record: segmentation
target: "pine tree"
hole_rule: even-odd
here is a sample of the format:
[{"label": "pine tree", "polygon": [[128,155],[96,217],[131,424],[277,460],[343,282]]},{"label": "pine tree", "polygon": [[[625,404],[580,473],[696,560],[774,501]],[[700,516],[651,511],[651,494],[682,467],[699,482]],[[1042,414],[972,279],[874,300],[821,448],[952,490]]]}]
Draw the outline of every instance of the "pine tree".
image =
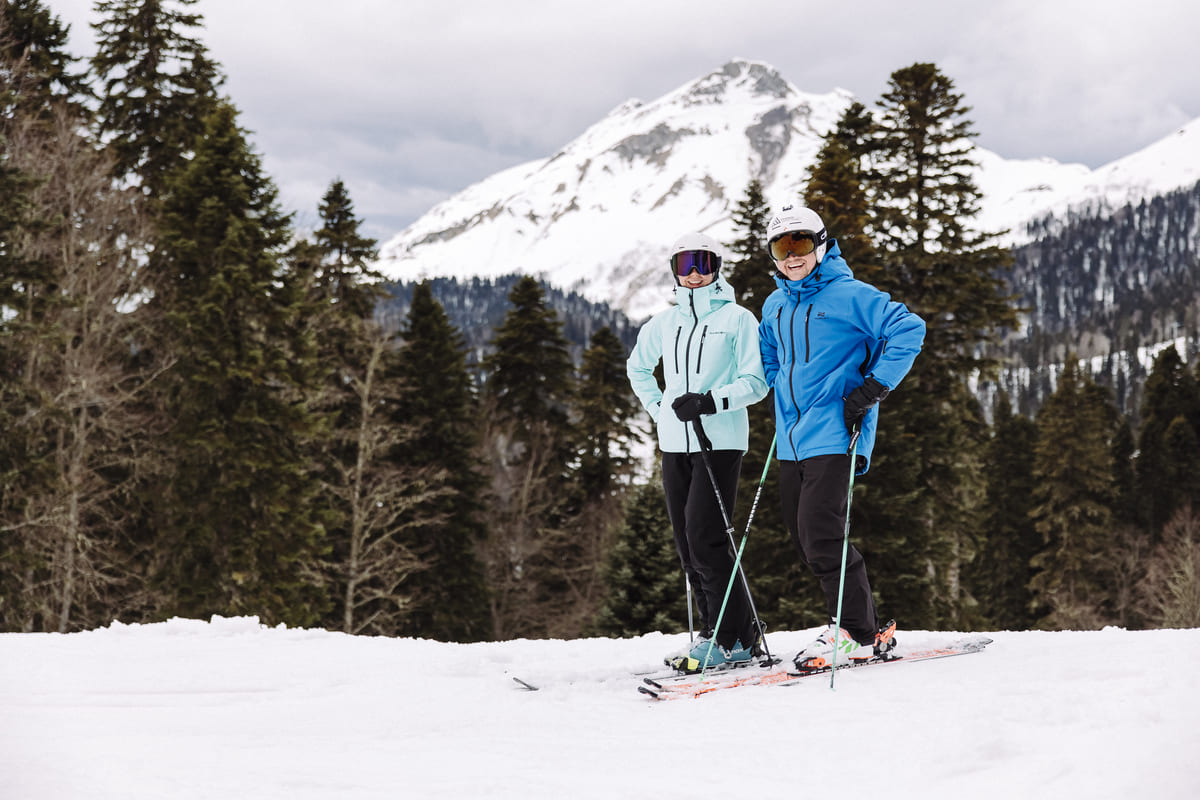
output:
[{"label": "pine tree", "polygon": [[591,339],[589,348],[584,352],[576,404],[577,429],[581,447],[579,473],[580,488],[586,501],[596,501],[610,496],[636,468],[631,448],[642,437],[631,427],[640,407],[630,389],[625,369],[627,354],[625,346],[608,327],[602,327]]},{"label": "pine tree", "polygon": [[659,631],[674,632],[685,628],[687,615],[685,586],[666,508],[660,479],[635,488],[629,499],[625,520],[607,560],[605,569],[606,597],[592,627],[594,634],[613,636],[632,636]]},{"label": "pine tree", "polygon": [[187,33],[203,25],[203,16],[186,10],[198,0],[97,0],[96,9],[103,19],[93,25],[97,32],[97,51],[92,60],[93,70],[104,86],[98,111],[100,131],[116,156],[116,173],[120,176],[138,176],[145,191],[155,198],[162,193],[168,174],[174,172],[192,149],[196,138],[204,132],[204,121],[218,106],[217,92],[224,80],[217,63],[210,59],[203,43]]},{"label": "pine tree", "polygon": [[967,385],[969,380],[994,373],[997,362],[983,353],[982,347],[1017,322],[1001,273],[1010,261],[1007,252],[989,243],[992,237],[970,227],[981,197],[970,176],[972,131],[961,96],[933,64],[915,64],[892,74],[888,90],[882,97],[870,148],[869,191],[872,218],[869,229],[883,268],[873,276],[875,284],[927,321],[926,343],[910,374],[883,404],[869,488],[855,505],[855,527],[865,538],[864,547],[882,613],[902,617],[908,625],[932,627],[970,623],[957,615],[971,609],[971,598],[962,596],[959,572],[972,557],[982,528],[983,480],[979,455],[986,442],[983,414]]},{"label": "pine tree", "polygon": [[987,487],[984,535],[980,544],[978,556],[966,571],[965,578],[970,592],[982,604],[981,615],[992,629],[1026,630],[1035,622],[1030,613],[1031,596],[1028,587],[1032,574],[1031,561],[1042,545],[1041,535],[1037,532],[1030,517],[1036,483],[1033,476],[1033,460],[1037,437],[1037,425],[1031,420],[1013,412],[1007,396],[1001,395],[996,404],[991,438],[984,458]]},{"label": "pine tree", "polygon": [[878,269],[874,247],[867,233],[870,223],[870,203],[867,190],[869,157],[872,145],[873,120],[869,111],[860,103],[854,102],[844,112],[835,129],[826,136],[811,170],[803,192],[805,203],[820,215],[830,236],[836,238],[843,254],[854,267],[857,278],[874,283]]},{"label": "pine tree", "polygon": [[1034,463],[1034,505],[1030,514],[1044,543],[1031,563],[1036,573],[1029,582],[1039,627],[1051,629],[1096,629],[1111,620],[1111,577],[1108,563],[1112,522],[1113,474],[1110,443],[1116,429],[1116,411],[1102,390],[1085,374],[1072,354],[1060,375],[1057,387],[1037,416],[1038,435]]},{"label": "pine tree", "polygon": [[120,613],[136,579],[123,546],[127,529],[125,497],[130,467],[122,441],[148,423],[133,410],[135,394],[151,373],[126,369],[131,342],[137,339],[135,316],[124,312],[141,296],[139,253],[147,235],[131,212],[130,198],[107,181],[109,163],[88,135],[82,82],[69,71],[74,59],[65,53],[66,28],[38,2],[0,3],[0,367],[0,549],[0,629],[71,631],[111,621]]},{"label": "pine tree", "polygon": [[774,263],[766,249],[766,228],[769,217],[769,209],[765,200],[761,183],[756,178],[748,184],[744,198],[737,204],[732,215],[736,237],[729,249],[733,257],[730,264],[723,268],[727,280],[736,291],[738,302],[758,315],[766,299],[776,288],[774,281],[775,268]]},{"label": "pine tree", "polygon": [[290,221],[277,207],[277,192],[248,145],[231,106],[222,103],[206,122],[205,135],[196,142],[194,158],[166,178],[157,267],[169,277],[156,297],[169,324],[163,335],[179,359],[163,403],[174,427],[165,443],[170,468],[151,498],[158,513],[157,585],[172,595],[161,612],[168,615],[257,614],[266,622],[307,625],[319,620],[328,602],[316,576],[324,535],[313,504],[319,484],[309,465],[322,422],[307,405],[322,376],[312,335],[302,321],[315,310],[282,268],[284,248],[291,234]]},{"label": "pine tree", "polygon": [[319,210],[322,226],[313,234],[321,255],[320,284],[331,302],[341,306],[343,315],[356,319],[364,320],[369,318],[383,293],[376,283],[383,277],[370,266],[378,255],[375,240],[361,234],[362,221],[356,216],[353,204],[345,184],[339,179],[335,178],[322,198]]},{"label": "pine tree", "polygon": [[1137,524],[1139,511],[1137,499],[1135,468],[1136,446],[1129,415],[1122,415],[1113,443],[1114,487],[1114,511],[1115,519],[1122,524],[1131,526]]},{"label": "pine tree", "polygon": [[397,374],[398,357],[391,337],[374,318],[374,307],[383,293],[369,264],[377,255],[374,240],[363,235],[344,183],[334,180],[319,205],[321,224],[312,241],[295,244],[291,253],[292,285],[301,288],[315,311],[303,324],[315,339],[324,388],[310,405],[328,421],[330,435],[319,455],[322,492],[310,506],[325,528],[328,552],[322,557],[332,605],[323,625],[353,634],[398,635],[408,631],[419,603],[414,585],[431,565],[412,545],[411,533],[437,517],[430,506],[446,493],[440,469],[407,463],[402,456],[419,433],[418,422],[400,418],[395,411],[404,394],[404,382]]},{"label": "pine tree", "polygon": [[641,409],[629,386],[625,368],[627,349],[609,327],[603,327],[593,335],[583,355],[573,416],[578,443],[578,456],[573,465],[573,495],[578,497],[579,509],[573,512],[566,534],[579,561],[579,569],[571,579],[574,594],[577,598],[571,609],[576,630],[583,631],[594,617],[605,593],[605,565],[624,515],[628,487],[639,466],[633,454],[634,444],[642,438],[633,421]]},{"label": "pine tree", "polygon": [[412,425],[418,432],[395,457],[408,467],[438,470],[444,474],[443,493],[421,506],[429,521],[409,529],[406,536],[412,550],[427,562],[427,568],[411,578],[409,585],[414,605],[404,630],[409,635],[452,641],[478,641],[491,636],[487,586],[478,552],[485,538],[484,511],[480,498],[483,472],[476,453],[480,439],[480,427],[461,333],[452,326],[442,306],[435,299],[428,281],[415,286],[408,319],[399,336],[403,342],[395,360],[394,373],[402,388],[392,413],[395,425]]},{"label": "pine tree", "polygon": [[1156,541],[1165,524],[1184,503],[1196,501],[1200,496],[1200,478],[1197,474],[1195,449],[1189,449],[1189,441],[1195,441],[1197,431],[1192,427],[1200,405],[1200,389],[1174,347],[1168,347],[1155,358],[1150,374],[1145,383],[1143,402],[1140,411],[1141,424],[1138,433],[1138,452],[1135,462],[1135,483],[1140,522]]},{"label": "pine tree", "polygon": [[490,468],[492,517],[489,524],[485,563],[492,592],[494,635],[501,640],[516,635],[567,635],[562,626],[578,624],[572,610],[581,600],[579,585],[591,572],[584,560],[581,545],[571,535],[570,522],[580,509],[581,497],[573,486],[570,466],[576,449],[568,415],[574,392],[573,368],[558,318],[545,302],[543,291],[534,278],[522,277],[509,294],[511,308],[493,338],[494,352],[483,361],[487,376],[481,413],[482,433]]},{"label": "pine tree", "polygon": [[81,113],[83,100],[89,92],[84,71],[73,71],[78,59],[68,51],[69,28],[40,0],[5,0],[0,7],[0,97],[6,111],[5,119],[12,119],[17,116],[49,118],[49,100],[56,99],[68,101],[68,112]]},{"label": "pine tree", "polygon": [[496,330],[492,341],[493,351],[484,361],[483,367],[487,375],[486,393],[495,400],[498,411],[507,418],[527,426],[542,420],[560,428],[565,426],[573,391],[572,379],[573,369],[561,323],[554,310],[546,304],[543,290],[535,279],[525,276],[520,279],[509,294],[510,310],[501,326]]}]

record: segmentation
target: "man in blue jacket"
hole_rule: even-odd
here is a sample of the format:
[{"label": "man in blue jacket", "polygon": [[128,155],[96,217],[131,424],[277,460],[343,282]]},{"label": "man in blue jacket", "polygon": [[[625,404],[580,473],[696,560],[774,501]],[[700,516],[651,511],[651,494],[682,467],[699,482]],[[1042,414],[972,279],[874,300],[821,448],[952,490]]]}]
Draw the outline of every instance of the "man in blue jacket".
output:
[{"label": "man in blue jacket", "polygon": [[[847,507],[852,434],[857,433],[855,474],[868,471],[875,438],[879,404],[909,371],[923,344],[926,324],[919,317],[886,294],[854,278],[835,240],[830,239],[818,214],[804,206],[788,205],[779,210],[768,223],[768,248],[776,265],[776,289],[763,304],[760,343],[766,381],[774,389],[777,449],[784,520],[804,562],[818,578],[831,620],[836,619]],[[831,661],[836,643],[841,664],[886,652],[893,644],[894,622],[881,631],[864,560],[856,548],[847,549],[840,633],[832,624],[794,657],[799,669],[817,668]]]},{"label": "man in blue jacket", "polygon": [[[668,661],[685,672],[752,658],[758,636],[744,586],[733,586],[719,630],[713,632],[730,581],[735,559],[693,422],[700,418],[705,435],[711,442],[710,462],[727,512],[732,515],[742,458],[748,446],[749,423],[746,408],[767,395],[758,343],[758,324],[752,312],[737,304],[734,289],[720,276],[720,244],[706,235],[694,232],[681,237],[672,248],[671,265],[676,305],[658,313],[643,325],[626,366],[632,388],[656,424],[667,507],[683,569],[696,593],[702,632],[688,652]],[[660,389],[653,370],[661,359],[666,389]]]}]

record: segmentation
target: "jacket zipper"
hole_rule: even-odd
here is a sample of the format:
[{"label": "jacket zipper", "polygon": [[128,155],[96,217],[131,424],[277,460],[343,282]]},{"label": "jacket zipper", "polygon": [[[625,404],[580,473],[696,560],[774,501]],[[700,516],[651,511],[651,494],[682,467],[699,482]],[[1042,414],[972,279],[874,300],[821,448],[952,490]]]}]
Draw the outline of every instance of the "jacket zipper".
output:
[{"label": "jacket zipper", "polygon": [[[692,328],[689,334],[685,350],[685,365],[690,365],[690,358],[692,338],[699,323],[698,316],[695,309],[694,298],[693,294],[689,291],[689,304],[693,320]],[[691,432],[689,426],[683,422],[687,452],[691,454]],[[690,369],[684,369],[685,388],[685,392],[690,391]]]},{"label": "jacket zipper", "polygon": [[814,305],[810,303],[806,312],[805,321],[805,364],[809,363],[811,354],[810,352],[809,329],[809,322],[811,317],[811,313]]},{"label": "jacket zipper", "polygon": [[682,326],[677,328],[674,345],[675,365],[675,373],[676,375],[680,374],[678,351],[679,340],[682,332]]},{"label": "jacket zipper", "polygon": [[[794,456],[798,461],[798,452],[793,437],[794,432],[800,421],[800,411],[795,391],[794,374],[796,363],[796,351],[794,339],[794,327],[796,307],[793,307],[791,311],[789,330],[787,341],[792,344],[793,350],[788,377],[788,386],[793,406],[796,410],[796,419],[788,431],[788,442],[792,447]],[[780,322],[782,314],[782,306],[780,312]],[[784,349],[786,354],[786,346]]]}]

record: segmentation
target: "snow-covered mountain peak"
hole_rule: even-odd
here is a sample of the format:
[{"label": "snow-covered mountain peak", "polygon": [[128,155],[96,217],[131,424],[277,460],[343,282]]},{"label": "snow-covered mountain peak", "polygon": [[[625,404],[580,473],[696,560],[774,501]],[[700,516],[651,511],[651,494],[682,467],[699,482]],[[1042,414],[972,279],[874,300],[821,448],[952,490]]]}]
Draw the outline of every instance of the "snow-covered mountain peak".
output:
[{"label": "snow-covered mountain peak", "polygon": [[[758,179],[772,205],[797,198],[823,140],[855,97],[841,89],[824,94],[803,93],[768,63],[736,59],[652,101],[627,100],[549,157],[503,170],[445,200],[382,246],[378,269],[390,278],[407,281],[440,276],[492,278],[516,272],[534,275],[552,284],[616,306],[637,320],[668,305],[673,282],[665,263],[670,243],[684,232],[699,229],[726,243],[734,238],[732,213],[751,179]],[[1096,170],[1043,158],[1014,161],[977,147],[977,183],[984,196],[976,226],[989,232],[1008,230],[1007,239],[1014,244],[1026,237],[1025,222],[1074,209],[1108,209],[1200,181],[1200,123],[1199,119],[1153,145]]]}]

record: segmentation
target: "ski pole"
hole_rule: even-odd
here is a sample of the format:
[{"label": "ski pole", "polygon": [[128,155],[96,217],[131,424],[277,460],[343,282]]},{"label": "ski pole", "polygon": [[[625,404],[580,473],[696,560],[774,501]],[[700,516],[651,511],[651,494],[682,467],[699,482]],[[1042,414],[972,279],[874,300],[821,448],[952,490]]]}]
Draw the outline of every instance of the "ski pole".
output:
[{"label": "ski pole", "polygon": [[846,516],[845,521],[836,613],[834,646],[831,671],[830,688],[834,690],[834,681],[836,674],[844,591],[844,583],[848,550],[851,505],[854,483],[856,463],[857,442],[861,432],[860,424],[852,431],[850,446],[848,451],[850,456],[849,483],[846,504]]},{"label": "ski pole", "polygon": [[[701,421],[698,417],[693,420],[693,426],[700,444],[701,455],[714,490],[730,546],[736,553],[734,566],[714,628],[713,637],[710,641],[702,669],[702,676],[706,671],[709,658],[716,639],[735,576],[740,577],[752,614],[758,635],[762,639],[764,651],[770,661],[771,657],[765,640],[765,636],[741,563],[741,557],[745,542],[745,536],[740,547],[736,546],[733,538],[734,528],[724,503],[723,497],[710,460],[711,443],[704,431]],[[767,473],[766,465],[760,481],[760,490]]]},{"label": "ski pole", "polygon": [[[748,517],[745,531],[743,535],[741,548],[739,547],[737,563],[739,572],[741,572],[740,562],[741,554],[741,549],[746,543],[751,525],[760,499],[768,472],[776,448],[776,441],[773,437]],[[751,606],[759,636],[762,642],[763,650],[769,661],[773,660],[765,638],[765,631],[754,607],[753,599],[751,597],[747,586],[747,596]],[[744,573],[742,582],[745,582]]]},{"label": "ski pole", "polygon": [[690,579],[685,572],[685,591],[687,606],[687,611],[689,631],[689,642],[694,642],[694,635],[693,610],[693,599],[692,588],[690,583]]}]

